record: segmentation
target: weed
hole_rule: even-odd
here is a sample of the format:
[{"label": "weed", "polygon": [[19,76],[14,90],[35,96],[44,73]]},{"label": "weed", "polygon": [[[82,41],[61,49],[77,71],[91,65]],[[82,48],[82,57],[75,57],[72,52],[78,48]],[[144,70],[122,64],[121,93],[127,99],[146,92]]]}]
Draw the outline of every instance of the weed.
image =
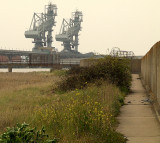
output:
[{"label": "weed", "polygon": [[40,130],[39,131],[35,128],[30,128],[28,124],[24,123],[22,124],[17,124],[17,126],[12,128],[7,128],[7,131],[1,135],[0,136],[0,143],[37,143],[35,142],[42,143],[55,143],[57,142],[56,139],[52,140],[47,140],[48,136],[49,135],[45,134],[45,129],[43,128]]},{"label": "weed", "polygon": [[78,142],[81,140],[85,140],[85,142],[93,142],[122,143],[126,142],[122,135],[116,132],[114,128],[116,123],[115,120],[115,115],[119,114],[119,109],[122,103],[121,103],[125,96],[120,92],[118,88],[105,82],[100,81],[101,84],[97,86],[96,84],[90,84],[87,88],[82,90],[76,89],[73,91],[62,95],[51,105],[46,105],[41,108],[36,112],[37,116],[37,124],[45,125],[49,130],[51,136],[55,136],[60,139],[60,142],[64,142],[64,140],[67,142]]}]

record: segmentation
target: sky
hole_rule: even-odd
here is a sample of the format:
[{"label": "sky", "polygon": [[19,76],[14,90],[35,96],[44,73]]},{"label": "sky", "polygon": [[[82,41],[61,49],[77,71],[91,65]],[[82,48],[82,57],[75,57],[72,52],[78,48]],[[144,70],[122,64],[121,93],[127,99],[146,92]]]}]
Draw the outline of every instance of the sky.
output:
[{"label": "sky", "polygon": [[141,55],[145,55],[156,42],[160,41],[160,0],[1,0],[0,11],[0,49],[30,50],[32,50],[33,46],[32,39],[25,39],[24,33],[30,26],[33,14],[35,12],[39,13],[44,12],[44,5],[46,5],[50,2],[57,5],[58,9],[58,15],[56,18],[56,25],[53,32],[53,46],[57,48],[60,52],[63,48],[61,45],[62,43],[55,40],[55,34],[59,33],[60,28],[63,18],[70,18],[72,13],[77,9],[83,12],[84,16],[82,26],[82,31],[80,31],[79,42],[79,52],[84,53],[93,52],[101,54],[108,54],[113,47],[119,47],[121,50],[132,51],[138,56]]}]

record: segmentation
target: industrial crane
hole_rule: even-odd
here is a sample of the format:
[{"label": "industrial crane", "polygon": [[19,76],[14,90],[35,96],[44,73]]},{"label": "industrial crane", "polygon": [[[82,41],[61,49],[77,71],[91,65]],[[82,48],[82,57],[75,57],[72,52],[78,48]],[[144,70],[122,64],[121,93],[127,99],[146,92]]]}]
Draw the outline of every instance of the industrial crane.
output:
[{"label": "industrial crane", "polygon": [[43,13],[34,13],[29,30],[25,31],[25,37],[27,38],[31,38],[35,40],[31,43],[35,43],[35,45],[33,49],[31,50],[35,51],[39,51],[50,52],[54,49],[52,46],[52,41],[53,43],[52,36],[52,29],[54,25],[55,27],[56,20],[55,22],[55,18],[57,15],[57,6],[54,4],[50,3],[50,4],[45,6],[45,12]]},{"label": "industrial crane", "polygon": [[62,44],[64,47],[63,51],[72,52],[70,51],[78,52],[79,39],[78,38],[79,35],[78,34],[81,29],[81,22],[83,22],[83,15],[81,11],[76,10],[76,11],[72,13],[72,18],[68,21],[65,19],[64,18],[61,26],[60,33],[56,35],[56,41],[60,41],[64,43]]}]

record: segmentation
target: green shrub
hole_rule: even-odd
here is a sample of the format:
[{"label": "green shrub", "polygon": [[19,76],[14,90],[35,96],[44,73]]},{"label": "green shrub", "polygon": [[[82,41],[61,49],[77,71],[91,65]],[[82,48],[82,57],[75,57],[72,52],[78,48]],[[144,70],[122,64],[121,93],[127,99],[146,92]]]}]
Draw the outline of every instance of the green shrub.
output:
[{"label": "green shrub", "polygon": [[77,88],[80,89],[86,86],[87,84],[85,83],[91,83],[95,82],[100,79],[106,80],[111,82],[112,83],[117,85],[122,91],[127,92],[129,91],[131,84],[131,79],[130,66],[129,59],[119,58],[107,56],[101,59],[97,59],[97,63],[89,67],[80,67],[74,68],[68,71],[68,75],[59,83],[58,88],[60,90],[66,91],[69,90],[73,90]]},{"label": "green shrub", "polygon": [[17,126],[12,128],[7,128],[7,131],[1,135],[0,136],[0,143],[55,143],[58,142],[54,139],[55,140],[47,140],[48,136],[48,135],[45,134],[45,129],[43,128],[40,130],[38,132],[36,128],[30,128],[28,124],[24,123],[22,124],[17,124]]}]

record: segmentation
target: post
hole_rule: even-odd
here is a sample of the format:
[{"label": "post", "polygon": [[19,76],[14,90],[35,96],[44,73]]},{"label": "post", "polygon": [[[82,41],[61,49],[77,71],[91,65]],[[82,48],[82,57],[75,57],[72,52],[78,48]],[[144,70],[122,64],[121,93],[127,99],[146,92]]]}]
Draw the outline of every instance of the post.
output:
[{"label": "post", "polygon": [[8,72],[12,72],[12,67],[10,65],[8,68]]}]

